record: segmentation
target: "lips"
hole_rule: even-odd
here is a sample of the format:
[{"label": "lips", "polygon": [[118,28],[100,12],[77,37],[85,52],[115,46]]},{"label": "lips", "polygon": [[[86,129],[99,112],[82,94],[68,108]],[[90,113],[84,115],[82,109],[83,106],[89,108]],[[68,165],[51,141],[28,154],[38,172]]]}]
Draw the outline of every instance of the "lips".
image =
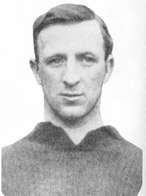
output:
[{"label": "lips", "polygon": [[61,96],[66,97],[74,98],[75,97],[79,97],[83,95],[82,93],[61,93]]},{"label": "lips", "polygon": [[76,105],[81,104],[81,103],[83,99],[83,95],[85,94],[81,93],[77,93],[79,92],[75,93],[69,92],[70,93],[66,92],[68,93],[64,92],[66,93],[61,93],[60,95],[62,98],[63,103],[69,105],[75,106]]}]

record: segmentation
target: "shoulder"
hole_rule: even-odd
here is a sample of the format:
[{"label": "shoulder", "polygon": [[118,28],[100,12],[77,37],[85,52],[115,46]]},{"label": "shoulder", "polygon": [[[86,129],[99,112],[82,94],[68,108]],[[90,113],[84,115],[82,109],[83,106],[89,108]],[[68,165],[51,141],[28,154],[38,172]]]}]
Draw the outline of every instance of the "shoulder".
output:
[{"label": "shoulder", "polygon": [[142,178],[143,154],[142,149],[137,146],[134,144],[128,141],[120,135],[116,129],[112,127],[110,127],[112,135],[112,140],[111,138],[112,143],[108,150],[112,152],[114,154],[113,158],[114,156],[113,162],[118,164],[118,169],[122,172],[121,175],[123,180],[132,186],[134,185],[135,189],[139,190],[141,186],[142,182]]},{"label": "shoulder", "polygon": [[126,161],[125,160],[126,164],[127,172],[130,174],[132,175],[130,176],[137,177],[135,176],[140,177],[138,179],[142,180],[142,169],[143,157],[143,153],[142,149],[137,146],[134,144],[124,139],[123,138],[122,144],[122,148],[121,152],[123,153],[123,157]]},{"label": "shoulder", "polygon": [[7,162],[8,163],[12,161],[13,159],[14,163],[20,162],[21,159],[25,159],[30,158],[37,152],[37,153],[41,153],[41,149],[42,150],[45,148],[43,144],[43,141],[48,139],[48,137],[50,137],[48,129],[52,129],[52,127],[50,123],[48,122],[40,122],[42,123],[38,123],[30,133],[23,138],[12,144],[8,146],[3,147],[2,150],[2,157],[3,163]]},{"label": "shoulder", "polygon": [[[7,160],[7,161],[12,158],[12,159],[16,159],[16,157],[22,156],[22,157],[27,155],[25,154],[29,154],[34,151],[39,150],[39,143],[38,143],[36,138],[37,138],[40,133],[39,131],[38,131],[41,123],[38,123],[32,131],[27,135],[21,139],[10,145],[6,146],[5,145],[2,149],[2,160]],[[35,139],[32,138],[35,137]]]},{"label": "shoulder", "polygon": [[[26,159],[31,158],[35,152],[40,150],[40,145],[37,143],[33,141],[33,142],[29,140],[29,136],[26,136],[26,137],[10,145],[6,146],[3,147],[1,151],[2,153],[2,166],[7,167],[12,167],[22,161]],[[14,164],[11,164],[12,163]]]},{"label": "shoulder", "polygon": [[132,186],[137,190],[140,190],[142,183],[142,177],[143,159],[143,154],[142,149],[135,145],[124,139],[123,143],[124,147],[123,146],[124,151],[123,155],[126,160],[124,164],[123,165],[124,180]]},{"label": "shoulder", "polygon": [[30,180],[32,177],[32,172],[34,169],[36,164],[35,157],[39,154],[35,155],[37,151],[41,155],[40,148],[37,143],[33,142],[30,142],[27,137],[22,139],[11,145],[2,148],[2,189],[3,193],[10,195],[15,195],[15,190],[19,189],[19,188],[25,191],[26,191],[25,188],[30,186],[29,185]]},{"label": "shoulder", "polygon": [[136,145],[130,142],[126,139],[122,137],[116,129],[112,126],[105,126],[106,130],[108,133],[109,140],[111,140],[112,146],[114,149],[115,147],[115,151],[120,151],[118,152],[124,155],[129,157],[129,158],[133,157],[137,158],[136,157],[140,160],[142,160],[142,149]]},{"label": "shoulder", "polygon": [[3,176],[4,176],[11,173],[11,170],[13,170],[14,172],[15,168],[17,173],[17,170],[18,166],[21,161],[26,155],[28,151],[29,145],[28,146],[28,141],[24,139],[23,139],[21,140],[20,140],[15,143],[8,146],[3,147],[2,150],[2,172]]},{"label": "shoulder", "polygon": [[135,172],[135,174],[137,173],[141,178],[142,172],[142,165],[143,153],[141,148],[123,138],[115,128],[111,126],[106,126],[105,129],[106,129],[106,133],[108,133],[106,143],[109,142],[106,149],[112,155],[113,159],[113,161],[118,160],[118,162],[123,169],[124,167],[126,171],[130,173],[130,172],[134,174]]},{"label": "shoulder", "polygon": [[120,144],[121,149],[120,147],[121,154],[122,152],[124,156],[127,157],[128,160],[130,161],[134,161],[138,166],[142,166],[142,162],[143,152],[141,148],[125,139],[126,138],[121,137]]}]

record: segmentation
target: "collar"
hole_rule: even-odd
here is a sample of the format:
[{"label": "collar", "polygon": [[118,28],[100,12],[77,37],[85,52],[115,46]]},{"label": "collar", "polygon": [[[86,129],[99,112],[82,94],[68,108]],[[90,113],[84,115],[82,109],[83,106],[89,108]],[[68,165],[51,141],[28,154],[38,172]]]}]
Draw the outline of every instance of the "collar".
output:
[{"label": "collar", "polygon": [[65,131],[60,127],[55,126],[55,125],[50,122],[41,122],[37,124],[33,131],[28,137],[29,141],[34,142],[35,142],[46,145],[46,146],[51,147],[56,150],[64,150],[87,151],[92,150],[96,147],[98,146],[98,147],[102,145],[106,146],[107,145],[112,141],[121,139],[121,137],[117,130],[113,127],[109,125],[107,126],[103,126],[94,130],[89,131],[84,138],[78,145],[74,144]]}]

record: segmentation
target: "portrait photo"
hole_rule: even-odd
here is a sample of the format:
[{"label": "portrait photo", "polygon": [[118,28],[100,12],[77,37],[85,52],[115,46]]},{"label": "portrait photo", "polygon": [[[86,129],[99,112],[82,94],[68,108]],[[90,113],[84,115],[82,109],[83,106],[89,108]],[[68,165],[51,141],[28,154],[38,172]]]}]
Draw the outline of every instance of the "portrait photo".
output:
[{"label": "portrait photo", "polygon": [[146,40],[145,1],[131,0],[118,1],[114,0],[107,1],[87,0],[63,0],[16,1],[3,3],[1,14],[2,21],[1,40],[2,57],[1,70],[1,122],[1,191],[4,196],[120,196],[145,196],[146,192],[145,184],[146,174],[144,157],[146,146],[146,100],[146,67],[145,62]]}]

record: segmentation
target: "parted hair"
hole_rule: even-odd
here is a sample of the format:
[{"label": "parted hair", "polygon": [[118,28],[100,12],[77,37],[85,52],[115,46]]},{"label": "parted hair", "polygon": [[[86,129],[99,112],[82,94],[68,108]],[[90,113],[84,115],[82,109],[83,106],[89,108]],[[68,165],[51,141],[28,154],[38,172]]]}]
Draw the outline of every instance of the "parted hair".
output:
[{"label": "parted hair", "polygon": [[34,49],[35,57],[37,62],[39,62],[37,41],[39,33],[44,29],[50,26],[56,25],[59,24],[64,25],[78,23],[85,21],[91,20],[95,20],[99,23],[100,27],[104,42],[105,57],[105,61],[109,55],[110,54],[112,53],[113,46],[113,42],[112,38],[104,21],[89,8],[84,5],[74,4],[62,4],[52,8],[47,12],[36,19],[33,25],[33,33]]}]

